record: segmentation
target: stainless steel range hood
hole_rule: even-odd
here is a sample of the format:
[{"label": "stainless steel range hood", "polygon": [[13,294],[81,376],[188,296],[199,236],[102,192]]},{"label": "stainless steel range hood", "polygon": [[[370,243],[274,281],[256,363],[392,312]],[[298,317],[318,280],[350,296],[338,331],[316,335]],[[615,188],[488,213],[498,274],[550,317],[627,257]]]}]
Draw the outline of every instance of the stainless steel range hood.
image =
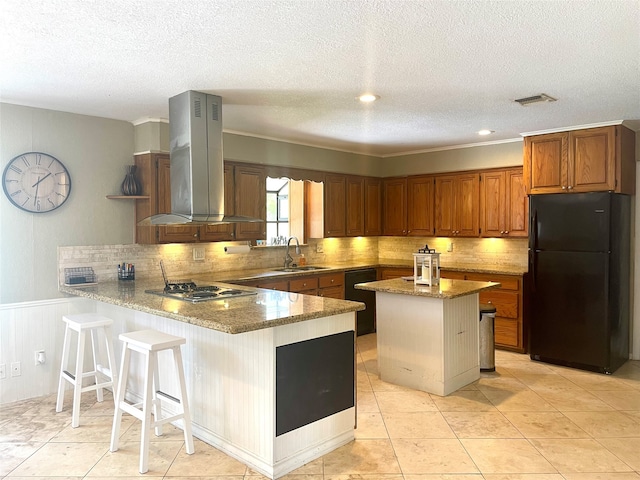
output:
[{"label": "stainless steel range hood", "polygon": [[195,91],[188,91],[169,99],[171,207],[171,213],[154,215],[141,221],[138,225],[207,224],[214,224],[244,222],[262,222],[263,220],[249,217],[224,215],[224,166],[222,142],[222,98],[218,96]]}]

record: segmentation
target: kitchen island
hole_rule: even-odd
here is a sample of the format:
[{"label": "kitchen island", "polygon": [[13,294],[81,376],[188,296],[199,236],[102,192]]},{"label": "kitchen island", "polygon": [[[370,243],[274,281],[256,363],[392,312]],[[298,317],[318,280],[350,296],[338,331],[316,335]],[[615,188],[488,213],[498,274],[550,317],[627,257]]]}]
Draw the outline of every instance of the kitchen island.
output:
[{"label": "kitchen island", "polygon": [[393,279],[359,284],[355,288],[376,291],[378,372],[381,380],[439,395],[444,396],[480,378],[479,351],[479,292],[487,289],[500,287],[500,283],[441,279],[438,286],[415,285],[413,280]]},{"label": "kitchen island", "polygon": [[[150,328],[186,338],[183,357],[194,435],[270,478],[277,478],[354,439],[355,411],[355,312],[365,307],[360,303],[271,290],[253,289],[256,295],[194,303],[148,294],[145,290],[157,288],[159,282],[137,280],[132,282],[110,281],[82,288],[61,285],[60,290],[68,294],[92,299],[97,312],[113,319],[114,346],[117,352],[121,350],[117,337],[119,333]],[[135,365],[130,377],[131,401],[140,401],[142,389],[142,365]],[[179,386],[161,378],[161,391],[174,396]],[[171,371],[171,357],[159,358],[159,369]]]}]

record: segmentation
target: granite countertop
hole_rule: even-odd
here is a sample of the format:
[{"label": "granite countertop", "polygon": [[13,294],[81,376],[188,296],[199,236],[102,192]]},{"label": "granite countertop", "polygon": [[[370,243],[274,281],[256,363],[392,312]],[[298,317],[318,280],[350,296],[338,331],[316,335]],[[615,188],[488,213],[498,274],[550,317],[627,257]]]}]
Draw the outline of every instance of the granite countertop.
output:
[{"label": "granite countertop", "polygon": [[[299,322],[334,315],[364,310],[364,304],[357,302],[246,287],[245,289],[257,292],[255,295],[193,303],[146,293],[145,290],[163,288],[163,281],[141,280],[126,282],[114,280],[83,287],[73,287],[61,285],[59,291],[160,316],[227,333],[235,334]],[[225,285],[231,288],[238,288],[233,285]]]},{"label": "granite countertop", "polygon": [[[275,270],[282,267],[277,267],[254,269],[232,270],[221,272],[214,272],[192,276],[193,280],[201,282],[221,282],[236,283],[249,282],[266,278],[273,279],[310,275],[316,275],[324,273],[382,267],[401,268],[414,268],[412,259],[407,260],[387,259],[376,259],[374,260],[351,261],[335,263],[326,263],[314,265],[322,268],[317,270],[288,272],[282,272]],[[473,264],[449,263],[440,267],[444,270],[479,273],[513,275],[522,275],[527,272],[527,267],[497,264]]]},{"label": "granite countertop", "polygon": [[446,299],[450,299],[479,292],[487,289],[498,288],[502,284],[495,282],[482,282],[462,280],[455,280],[441,279],[439,285],[430,286],[424,285],[417,285],[412,281],[407,281],[400,278],[358,284],[354,287],[357,289],[389,293],[437,298]]}]

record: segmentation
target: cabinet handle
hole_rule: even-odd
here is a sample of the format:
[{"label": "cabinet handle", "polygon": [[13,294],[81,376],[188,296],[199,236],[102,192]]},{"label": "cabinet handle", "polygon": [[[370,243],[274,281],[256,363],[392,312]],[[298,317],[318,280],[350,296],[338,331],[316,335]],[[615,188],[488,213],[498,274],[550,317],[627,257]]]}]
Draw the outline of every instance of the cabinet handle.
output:
[{"label": "cabinet handle", "polygon": [[567,187],[563,185],[561,188],[563,189],[561,190],[565,190]]},{"label": "cabinet handle", "polygon": [[333,279],[331,279],[331,283],[334,283],[335,280]]},{"label": "cabinet handle", "polygon": [[509,234],[509,231],[506,231],[503,233],[508,234]]},{"label": "cabinet handle", "polygon": [[573,189],[573,186],[568,186],[568,189],[571,190]]}]

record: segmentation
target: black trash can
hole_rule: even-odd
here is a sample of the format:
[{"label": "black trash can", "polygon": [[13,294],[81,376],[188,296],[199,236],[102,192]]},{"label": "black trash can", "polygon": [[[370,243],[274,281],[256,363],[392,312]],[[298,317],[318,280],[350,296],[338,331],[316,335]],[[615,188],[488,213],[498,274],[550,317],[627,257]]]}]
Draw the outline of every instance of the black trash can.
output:
[{"label": "black trash can", "polygon": [[494,328],[496,309],[492,304],[480,304],[480,309],[479,343],[480,369],[481,372],[495,372],[495,328]]}]

